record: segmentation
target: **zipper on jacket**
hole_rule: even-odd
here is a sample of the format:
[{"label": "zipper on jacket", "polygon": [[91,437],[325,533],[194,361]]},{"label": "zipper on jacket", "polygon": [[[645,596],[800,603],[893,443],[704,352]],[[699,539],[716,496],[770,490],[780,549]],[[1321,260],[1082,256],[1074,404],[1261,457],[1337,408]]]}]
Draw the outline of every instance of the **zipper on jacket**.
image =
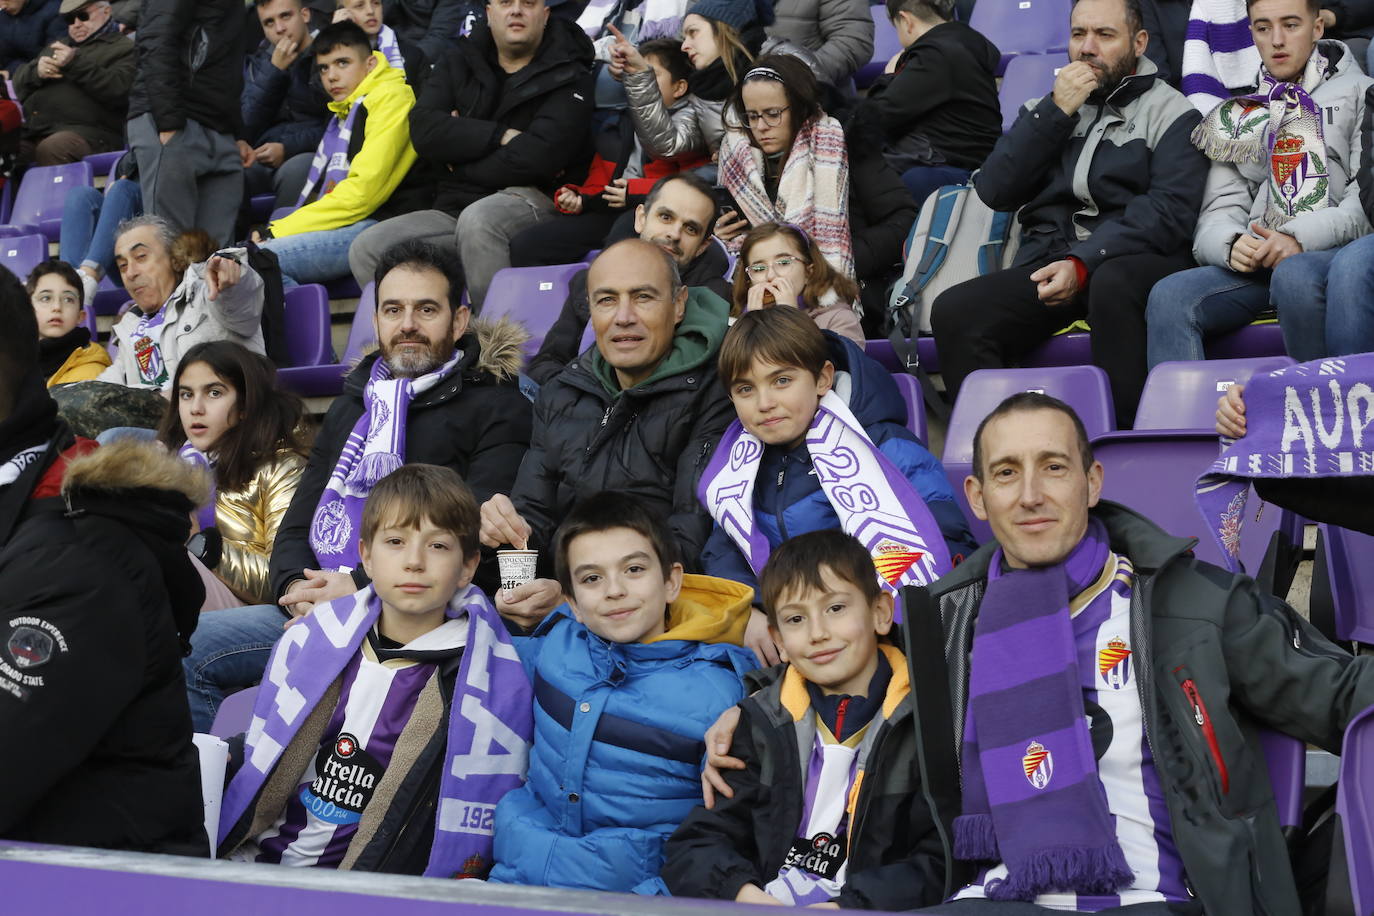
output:
[{"label": "zipper on jacket", "polygon": [[780,544],[790,539],[786,528],[785,513],[786,506],[782,498],[787,466],[787,458],[784,456],[777,478],[778,502],[777,520],[780,534]]},{"label": "zipper on jacket", "polygon": [[[1222,795],[1229,794],[1229,772],[1222,755],[1212,722],[1200,693],[1192,677],[1185,677],[1180,685],[1193,710],[1193,719],[1201,730],[1218,771]],[[1182,669],[1174,669],[1176,673]]]}]

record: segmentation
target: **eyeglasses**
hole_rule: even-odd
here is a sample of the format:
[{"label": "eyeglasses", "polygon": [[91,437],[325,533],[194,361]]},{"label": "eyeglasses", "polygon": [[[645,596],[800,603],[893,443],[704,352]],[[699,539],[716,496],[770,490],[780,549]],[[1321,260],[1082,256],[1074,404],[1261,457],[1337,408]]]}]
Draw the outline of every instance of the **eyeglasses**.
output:
[{"label": "eyeglasses", "polygon": [[93,12],[88,8],[83,8],[74,12],[63,15],[63,20],[69,27],[75,22],[87,22],[90,18]]},{"label": "eyeglasses", "polygon": [[[810,263],[805,259],[797,256],[783,255],[774,259],[771,263],[773,267],[780,270],[785,269],[796,263],[800,263],[804,265]],[[766,262],[757,262],[746,266],[749,273],[756,277],[761,277],[765,275],[770,265]]]},{"label": "eyeglasses", "polygon": [[773,127],[780,124],[782,114],[787,111],[790,106],[786,106],[779,108],[773,108],[760,111],[745,111],[746,122],[752,127],[761,122],[766,126]]}]

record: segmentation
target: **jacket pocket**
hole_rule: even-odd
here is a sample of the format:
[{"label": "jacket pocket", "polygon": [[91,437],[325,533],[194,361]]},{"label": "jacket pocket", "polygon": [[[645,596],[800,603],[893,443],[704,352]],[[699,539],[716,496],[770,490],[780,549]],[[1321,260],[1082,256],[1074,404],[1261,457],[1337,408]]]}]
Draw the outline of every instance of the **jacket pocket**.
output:
[{"label": "jacket pocket", "polygon": [[1205,702],[1193,679],[1187,675],[1187,669],[1181,667],[1174,672],[1184,675],[1180,683],[1180,687],[1193,711],[1193,721],[1200,730],[1216,769],[1222,796],[1228,795],[1230,791],[1230,774],[1216,734],[1215,727]]}]

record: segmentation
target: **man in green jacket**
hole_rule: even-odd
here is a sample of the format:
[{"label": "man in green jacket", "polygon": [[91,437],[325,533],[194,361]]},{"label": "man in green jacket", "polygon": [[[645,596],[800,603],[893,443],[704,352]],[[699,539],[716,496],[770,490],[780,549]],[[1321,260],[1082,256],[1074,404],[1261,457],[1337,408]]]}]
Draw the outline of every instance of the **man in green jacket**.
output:
[{"label": "man in green jacket", "polygon": [[129,94],[136,68],[134,41],[117,28],[108,0],[64,0],[59,8],[68,32],[66,41],[56,41],[17,71],[14,77],[15,90],[26,111],[20,150],[22,159],[44,166],[75,162],[90,154],[122,149]]}]

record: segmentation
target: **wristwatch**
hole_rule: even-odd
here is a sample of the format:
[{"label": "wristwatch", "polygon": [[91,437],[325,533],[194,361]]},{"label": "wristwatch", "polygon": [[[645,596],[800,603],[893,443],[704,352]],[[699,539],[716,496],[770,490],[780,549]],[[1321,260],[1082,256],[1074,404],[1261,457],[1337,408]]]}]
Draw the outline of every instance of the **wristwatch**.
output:
[{"label": "wristwatch", "polygon": [[203,565],[212,570],[217,567],[222,558],[223,544],[222,536],[216,527],[209,527],[200,530],[191,536],[186,545],[188,552],[200,560]]}]

